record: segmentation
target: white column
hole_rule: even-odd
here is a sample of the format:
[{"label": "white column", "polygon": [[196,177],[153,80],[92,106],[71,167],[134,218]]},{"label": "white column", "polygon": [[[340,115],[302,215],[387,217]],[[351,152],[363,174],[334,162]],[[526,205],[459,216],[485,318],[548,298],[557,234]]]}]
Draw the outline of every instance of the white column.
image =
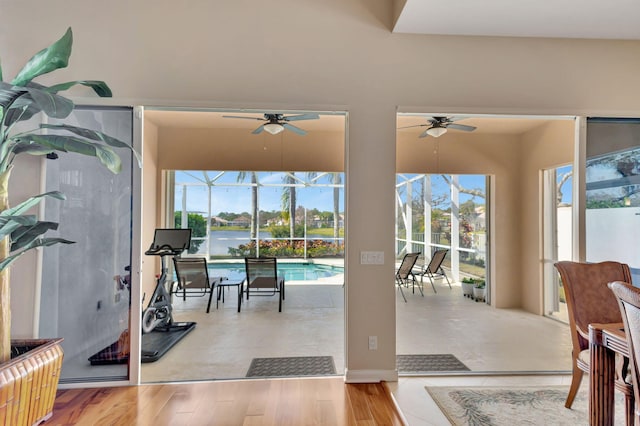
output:
[{"label": "white column", "polygon": [[459,243],[460,237],[459,214],[459,177],[456,175],[451,175],[451,243],[450,241],[451,249],[451,273],[454,281],[459,281]]}]

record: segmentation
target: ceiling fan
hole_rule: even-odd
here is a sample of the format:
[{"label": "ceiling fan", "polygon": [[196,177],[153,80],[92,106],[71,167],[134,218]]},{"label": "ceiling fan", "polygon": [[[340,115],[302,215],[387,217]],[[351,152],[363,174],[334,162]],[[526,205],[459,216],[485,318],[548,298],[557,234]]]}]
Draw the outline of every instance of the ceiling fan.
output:
[{"label": "ceiling fan", "polygon": [[403,127],[401,128],[422,127],[429,127],[418,136],[422,138],[427,136],[438,137],[446,133],[448,128],[452,129],[470,132],[476,129],[476,127],[467,125],[453,123],[463,118],[436,116],[429,119],[427,124],[423,124]]},{"label": "ceiling fan", "polygon": [[303,114],[286,116],[280,113],[264,113],[263,118],[238,116],[223,116],[223,118],[233,118],[255,120],[264,121],[265,123],[261,125],[252,132],[254,134],[260,134],[263,130],[273,135],[277,134],[286,129],[294,132],[300,135],[306,135],[307,131],[288,123],[294,121],[308,120],[315,119],[319,119],[319,114],[315,113],[307,113]]}]

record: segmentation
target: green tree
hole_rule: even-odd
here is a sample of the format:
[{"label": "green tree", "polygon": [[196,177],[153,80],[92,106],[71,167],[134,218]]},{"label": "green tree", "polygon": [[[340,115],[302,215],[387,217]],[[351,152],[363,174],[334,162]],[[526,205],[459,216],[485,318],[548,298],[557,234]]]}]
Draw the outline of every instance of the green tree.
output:
[{"label": "green tree", "polygon": [[249,172],[243,171],[238,173],[237,182],[244,182],[248,175],[250,175],[252,192],[251,199],[251,212],[250,235],[251,239],[255,239],[257,235],[258,223],[257,224],[258,212],[258,197],[257,172]]},{"label": "green tree", "polygon": [[[192,240],[188,249],[188,253],[192,254],[197,253],[204,240],[193,240],[194,237],[199,238],[206,236],[207,228],[205,218],[196,213],[187,213],[187,227],[191,229],[192,233]],[[176,210],[174,217],[174,227],[177,228],[181,227],[182,219],[182,212]]]}]

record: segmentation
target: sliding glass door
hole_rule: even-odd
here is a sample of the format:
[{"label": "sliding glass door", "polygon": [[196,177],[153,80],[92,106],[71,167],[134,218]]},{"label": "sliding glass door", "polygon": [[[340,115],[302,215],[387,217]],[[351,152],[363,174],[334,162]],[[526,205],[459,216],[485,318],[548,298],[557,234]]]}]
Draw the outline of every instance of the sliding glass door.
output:
[{"label": "sliding glass door", "polygon": [[[127,337],[130,319],[130,285],[125,268],[131,265],[132,241],[132,158],[130,151],[122,148],[119,152],[123,162],[122,173],[115,175],[100,165],[97,159],[74,154],[61,154],[59,158],[46,160],[46,191],[58,190],[66,194],[66,201],[47,201],[45,208],[45,220],[59,222],[58,236],[74,241],[76,244],[49,246],[43,253],[39,331],[40,337],[63,337],[64,361],[60,383],[128,380],[128,355],[129,345]],[[95,108],[78,108],[66,122],[106,133],[131,144],[133,131],[133,114],[130,108]]]},{"label": "sliding glass door", "polygon": [[586,168],[586,212],[585,216],[586,234],[586,261],[591,262],[613,260],[626,263],[630,266],[636,284],[640,276],[640,247],[637,242],[640,238],[640,119],[622,119],[588,118],[587,123]]}]

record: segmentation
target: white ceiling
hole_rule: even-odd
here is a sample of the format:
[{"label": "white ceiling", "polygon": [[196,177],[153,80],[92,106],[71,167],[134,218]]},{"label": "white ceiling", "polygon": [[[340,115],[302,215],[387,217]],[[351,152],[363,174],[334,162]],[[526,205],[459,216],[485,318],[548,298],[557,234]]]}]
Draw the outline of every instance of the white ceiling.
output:
[{"label": "white ceiling", "polygon": [[396,22],[393,32],[439,35],[499,36],[571,38],[611,39],[627,39],[640,40],[640,0],[634,0],[448,0],[407,0]]}]

